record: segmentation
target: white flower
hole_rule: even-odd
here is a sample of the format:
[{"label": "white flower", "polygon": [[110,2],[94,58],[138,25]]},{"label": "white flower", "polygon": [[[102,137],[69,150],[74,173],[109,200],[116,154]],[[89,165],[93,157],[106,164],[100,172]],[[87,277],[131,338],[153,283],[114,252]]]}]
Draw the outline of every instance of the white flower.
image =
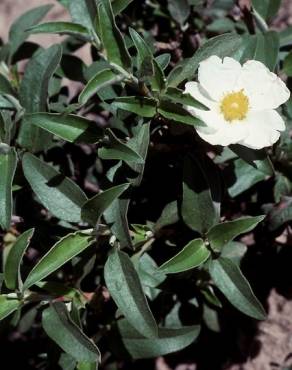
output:
[{"label": "white flower", "polygon": [[211,56],[200,63],[198,73],[198,82],[187,82],[185,88],[185,93],[188,93],[210,110],[203,110],[188,106],[189,112],[203,121],[206,125],[197,128],[198,134],[206,141],[214,145],[226,146],[232,144],[240,144],[253,149],[258,149],[272,145],[279,139],[280,131],[285,130],[285,124],[279,113],[275,110],[289,99],[290,93],[284,82],[259,61],[250,60],[242,65],[232,58],[226,56],[223,60],[217,56]]}]

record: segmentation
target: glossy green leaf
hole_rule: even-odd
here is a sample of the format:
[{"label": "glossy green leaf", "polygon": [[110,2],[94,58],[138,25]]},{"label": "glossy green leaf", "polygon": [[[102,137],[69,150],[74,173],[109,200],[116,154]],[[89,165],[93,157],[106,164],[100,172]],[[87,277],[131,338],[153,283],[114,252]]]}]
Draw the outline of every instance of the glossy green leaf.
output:
[{"label": "glossy green leaf", "polygon": [[43,311],[42,318],[42,325],[47,335],[67,353],[73,357],[78,361],[96,362],[100,360],[100,353],[93,341],[89,339],[77,325],[72,321],[64,303],[60,302],[54,302],[51,306]]},{"label": "glossy green leaf", "polygon": [[207,260],[210,255],[210,251],[207,248],[203,240],[201,239],[194,239],[187,244],[181,251],[169,260],[162,265],[159,269],[165,273],[169,274],[170,273],[177,273],[189,270],[199,266]]},{"label": "glossy green leaf", "polygon": [[52,4],[49,4],[31,9],[26,12],[19,17],[15,21],[12,25],[9,32],[10,54],[13,55],[24,41],[30,36],[29,32],[27,32],[28,28],[32,27],[43,19],[46,14],[52,9],[53,5]]},{"label": "glossy green leaf", "polygon": [[243,40],[244,49],[243,53],[241,57],[241,63],[251,59],[257,60],[265,64],[270,70],[274,70],[278,60],[279,48],[280,45],[278,33],[274,31],[269,31],[265,33],[258,33],[255,35],[250,35],[246,36]]},{"label": "glossy green leaf", "polygon": [[157,325],[149,307],[140,282],[139,277],[130,258],[129,258],[127,254],[121,251],[116,250],[110,254],[104,268],[104,276],[107,287],[111,295],[119,309],[135,329],[149,339],[157,337]]},{"label": "glossy green leaf", "polygon": [[21,289],[22,287],[22,281],[20,271],[21,262],[25,252],[29,244],[34,232],[34,229],[29,229],[19,236],[16,241],[11,248],[6,259],[4,269],[4,273],[5,283],[7,287],[12,290]]},{"label": "glossy green leaf", "polygon": [[137,50],[137,60],[138,70],[141,70],[141,68],[148,58],[150,61],[151,67],[149,73],[152,76],[154,73],[153,56],[152,52],[150,48],[144,40],[134,29],[130,28],[129,29],[130,35]]},{"label": "glossy green leaf", "polygon": [[133,359],[141,359],[159,357],[171,353],[179,351],[188,346],[198,337],[200,330],[200,326],[187,326],[176,329],[160,328],[158,330],[158,334],[157,338],[146,338],[140,334],[133,328],[129,324],[126,320],[120,320],[118,324],[123,343]]},{"label": "glossy green leaf", "polygon": [[121,81],[122,81],[124,77],[115,73],[110,69],[109,70],[108,68],[97,72],[97,74],[93,76],[84,88],[80,94],[78,99],[79,103],[83,105],[86,104],[89,99],[93,96],[101,89],[105,87]]},{"label": "glossy green leaf", "polygon": [[235,153],[244,161],[256,169],[269,176],[273,176],[274,174],[274,170],[273,165],[267,153],[264,149],[260,150],[255,150],[239,145],[230,145],[230,149]]},{"label": "glossy green leaf", "polygon": [[86,28],[79,24],[70,22],[49,22],[45,23],[39,24],[29,29],[30,34],[37,34],[50,33],[64,35],[69,35],[78,36],[86,39],[90,39],[90,36],[88,32],[87,28]]},{"label": "glossy green leaf", "polygon": [[249,217],[244,217],[231,221],[218,224],[213,227],[209,231],[207,235],[209,241],[213,249],[218,250],[222,250],[223,246],[225,245],[241,234],[246,233],[252,230],[263,220],[264,220],[265,216]]},{"label": "glossy green leaf", "polygon": [[281,3],[282,0],[252,0],[252,5],[255,10],[265,19],[269,19],[277,14],[278,11],[280,7]]},{"label": "glossy green leaf", "polygon": [[131,59],[125,44],[124,39],[115,22],[114,16],[112,10],[111,2],[108,0],[101,0],[98,7],[98,8],[100,35],[106,54],[107,60],[111,62],[127,69],[131,66]]},{"label": "glossy green leaf", "polygon": [[127,162],[144,163],[144,159],[134,150],[117,138],[112,131],[108,129],[107,131],[108,139],[108,144],[98,150],[98,156],[103,159],[116,160],[122,160]]},{"label": "glossy green leaf", "polygon": [[163,210],[161,215],[157,221],[155,225],[155,230],[157,231],[162,228],[166,226],[171,225],[179,221],[178,202],[176,201],[170,202],[172,203],[167,204]]},{"label": "glossy green leaf", "polygon": [[103,129],[99,128],[94,121],[89,120],[80,116],[70,114],[68,115],[59,114],[51,113],[33,113],[35,114],[25,115],[25,124],[36,126],[53,134],[66,141],[71,142],[78,143],[82,142],[89,143],[94,143],[103,137]]},{"label": "glossy green leaf", "polygon": [[31,154],[27,153],[23,156],[23,166],[24,174],[32,189],[42,204],[55,216],[63,220],[71,222],[79,222],[81,219],[81,207],[87,200],[86,196],[78,186],[70,179],[66,177],[49,165]]},{"label": "glossy green leaf", "polygon": [[171,87],[169,87],[166,91],[164,95],[164,97],[176,103],[182,104],[187,106],[191,106],[200,109],[206,110],[209,108],[207,108],[202,104],[196,100],[189,94],[185,94],[184,91],[177,88]]},{"label": "glossy green leaf", "polygon": [[252,186],[265,179],[267,175],[261,171],[258,170],[241,159],[238,159],[233,162],[234,164],[234,174],[235,178],[234,183],[227,189],[231,197],[234,197],[238,195],[252,187]]},{"label": "glossy green leaf", "polygon": [[160,104],[158,108],[158,113],[159,113],[164,117],[167,119],[182,123],[184,123],[193,126],[200,126],[205,125],[200,120],[192,115],[185,109],[181,106],[177,104],[175,104],[169,101],[164,100]]},{"label": "glossy green leaf", "polygon": [[131,4],[133,0],[113,0],[112,2],[112,6],[114,15],[118,15],[119,14]]},{"label": "glossy green leaf", "polygon": [[136,114],[140,116],[145,117],[152,118],[156,113],[156,106],[157,102],[153,99],[151,98],[141,97],[132,96],[128,97],[124,97],[116,98],[113,104],[114,107],[128,111]]},{"label": "glossy green leaf", "polygon": [[126,184],[122,184],[108,189],[102,192],[97,194],[97,195],[90,199],[83,205],[82,210],[82,219],[92,225],[96,225],[96,224],[104,212],[112,203],[116,199],[130,186],[127,182]]},{"label": "glossy green leaf", "polygon": [[222,58],[226,56],[232,57],[236,57],[241,49],[242,43],[242,37],[234,33],[226,33],[212,38],[205,42],[198,50],[193,57],[184,61],[181,65],[177,71],[175,76],[171,75],[168,77],[170,87],[175,87],[179,85],[182,81],[189,79],[193,79],[200,62],[212,55],[216,55]]},{"label": "glossy green leaf", "polygon": [[[34,54],[34,55],[27,65],[25,71],[20,87],[20,103],[25,109],[26,113],[45,112],[47,107],[48,90],[49,82],[57,67],[61,59],[62,51],[60,45],[54,45],[47,49],[42,49]],[[35,126],[28,123],[24,119],[21,125],[18,137],[18,141],[21,146],[33,152],[41,151],[48,148],[51,143],[51,135],[45,131]]]},{"label": "glossy green leaf", "polygon": [[259,320],[264,320],[266,315],[262,306],[255,296],[247,280],[242,273],[237,265],[228,259],[221,257],[212,261],[209,266],[209,272],[214,282],[221,292],[222,292],[232,305],[242,312],[249,316]]},{"label": "glossy green leaf", "polygon": [[15,149],[7,147],[4,151],[0,151],[0,213],[0,226],[4,229],[9,229],[11,221],[13,204],[12,193],[12,186],[14,175],[16,170],[17,162],[17,155]]},{"label": "glossy green leaf", "polygon": [[[181,209],[181,214],[185,224],[194,230],[202,234],[206,232],[215,224],[219,222],[220,208],[218,205],[219,200],[214,199],[216,195],[210,186],[208,179],[209,179],[203,166],[203,162],[201,162],[197,159],[186,158],[184,165],[183,190],[183,197]],[[216,171],[213,170],[212,181],[219,190],[218,181],[216,177]]]},{"label": "glossy green leaf", "polygon": [[0,295],[0,320],[2,320],[18,309],[21,305],[21,303],[20,301],[15,299],[11,299],[6,295]]},{"label": "glossy green leaf", "polygon": [[64,237],[57,242],[41,259],[34,267],[30,272],[25,281],[23,287],[23,291],[29,288],[36,283],[42,280],[52,273],[58,269],[67,262],[90,246],[94,241],[93,237],[84,233],[80,232],[69,234]]}]

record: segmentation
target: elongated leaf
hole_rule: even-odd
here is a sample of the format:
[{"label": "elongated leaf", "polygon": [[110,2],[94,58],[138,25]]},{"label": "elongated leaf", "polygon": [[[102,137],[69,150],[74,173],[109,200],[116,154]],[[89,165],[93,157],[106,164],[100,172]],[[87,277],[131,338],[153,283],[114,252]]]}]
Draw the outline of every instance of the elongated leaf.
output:
[{"label": "elongated leaf", "polygon": [[244,161],[258,170],[267,175],[270,176],[274,175],[274,170],[273,165],[268,155],[265,150],[255,150],[239,145],[232,145],[231,144],[230,149],[235,153]]},{"label": "elongated leaf", "polygon": [[100,360],[100,353],[98,349],[95,345],[81,330],[71,319],[64,303],[60,302],[55,302],[50,307],[43,311],[42,318],[42,325],[47,335],[63,349],[67,353],[79,361],[96,362]]},{"label": "elongated leaf", "polygon": [[245,217],[241,218],[228,222],[221,223],[216,225],[208,231],[207,237],[211,244],[212,248],[217,250],[221,250],[225,245],[241,234],[248,232],[254,229],[257,225],[259,223],[266,217],[264,216],[259,216],[255,217]]},{"label": "elongated leaf", "polygon": [[30,272],[27,278],[24,283],[23,290],[30,288],[31,286],[47,277],[49,275],[58,269],[67,262],[90,246],[93,242],[93,237],[84,233],[80,232],[69,234],[64,237],[53,246],[42,258],[35,266]]},{"label": "elongated leaf", "polygon": [[287,56],[284,61],[283,70],[284,73],[289,77],[291,77],[292,75],[292,52],[290,52]]},{"label": "elongated leaf", "polygon": [[14,95],[14,90],[9,80],[1,74],[0,75],[0,92],[1,94],[5,94]]},{"label": "elongated leaf", "polygon": [[79,222],[81,219],[81,207],[87,200],[86,196],[78,186],[74,182],[57,171],[52,167],[31,154],[27,153],[23,156],[23,166],[24,174],[27,180],[40,201],[53,215],[63,220],[71,222]]},{"label": "elongated leaf", "polygon": [[20,301],[15,299],[11,299],[5,295],[0,295],[0,320],[2,320],[15,311],[21,306],[21,302]]},{"label": "elongated leaf", "polygon": [[153,338],[157,337],[157,325],[149,307],[140,282],[139,277],[130,259],[126,253],[115,250],[109,257],[106,263],[104,271],[104,275],[107,287],[112,297],[120,310],[127,319],[136,330],[148,338]]},{"label": "elongated leaf", "polygon": [[158,108],[158,113],[159,113],[164,117],[170,120],[187,124],[193,126],[200,126],[204,125],[199,119],[193,116],[185,109],[181,106],[177,104],[172,103],[168,101],[164,100],[160,104]]},{"label": "elongated leaf", "polygon": [[[62,51],[60,45],[54,45],[47,49],[42,49],[35,54],[29,62],[26,67],[25,73],[20,88],[20,103],[25,109],[27,113],[45,112],[47,103],[49,82],[61,59]],[[18,141],[20,145],[34,152],[43,150],[49,147],[51,142],[51,135],[45,131],[35,126],[30,124],[23,120],[18,137]]]},{"label": "elongated leaf", "polygon": [[21,289],[22,287],[22,281],[20,271],[21,262],[26,249],[28,246],[34,232],[34,229],[29,229],[18,237],[18,238],[10,250],[8,254],[4,268],[4,273],[5,283],[7,287],[12,290]]},{"label": "elongated leaf", "polygon": [[106,52],[107,58],[109,61],[118,65],[125,68],[129,68],[131,65],[131,59],[127,49],[122,35],[117,27],[112,10],[111,3],[109,0],[101,0],[98,9],[100,34],[103,45]]},{"label": "elongated leaf", "polygon": [[231,197],[234,197],[249,189],[254,185],[266,178],[266,174],[256,169],[252,166],[245,162],[241,159],[234,160],[234,168],[235,182],[227,189]]},{"label": "elongated leaf", "polygon": [[[183,198],[181,212],[183,220],[190,228],[203,234],[219,221],[220,209],[218,206],[219,199],[215,199],[217,196],[210,186],[208,179],[209,179],[205,172],[206,166],[196,158],[197,159],[186,158],[184,166],[183,193]],[[219,188],[218,181],[216,177],[216,171],[213,171],[212,183],[217,184],[216,187]]]},{"label": "elongated leaf", "polygon": [[95,226],[99,219],[107,208],[112,204],[112,202],[116,199],[130,186],[127,182],[126,184],[122,184],[108,189],[98,194],[89,200],[83,205],[82,210],[82,219],[87,222]]},{"label": "elongated leaf", "polygon": [[186,94],[181,90],[177,88],[171,87],[166,90],[166,91],[164,95],[166,98],[174,102],[174,103],[178,103],[189,106],[192,106],[199,109],[207,110],[209,108],[207,108],[202,104],[194,99],[190,94]]},{"label": "elongated leaf", "polygon": [[265,19],[268,19],[276,15],[280,7],[281,3],[282,0],[252,0],[252,5],[255,10]]},{"label": "elongated leaf", "polygon": [[26,12],[19,17],[13,24],[10,29],[9,34],[10,51],[11,57],[15,53],[21,44],[28,38],[29,34],[28,29],[36,24],[41,21],[44,17],[51,9],[53,5],[52,4],[48,4],[35,8],[31,9]]},{"label": "elongated leaf", "polygon": [[211,262],[209,268],[210,274],[216,285],[234,307],[247,315],[259,320],[265,320],[265,312],[262,306],[255,296],[247,280],[242,273],[239,268],[235,263],[228,259],[221,257]]},{"label": "elongated leaf", "polygon": [[190,326],[182,327],[177,329],[159,328],[157,338],[145,338],[134,329],[129,324],[126,320],[120,320],[118,323],[123,343],[133,359],[152,358],[165,355],[170,353],[179,351],[188,346],[198,337],[200,330],[200,326]]},{"label": "elongated leaf", "polygon": [[280,43],[278,34],[274,31],[270,31],[265,33],[258,33],[255,35],[250,35],[246,36],[243,40],[244,49],[243,53],[241,57],[241,61],[244,62],[251,59],[257,60],[265,64],[270,70],[274,70],[278,60],[279,48]]},{"label": "elongated leaf", "polygon": [[115,73],[110,69],[107,68],[98,72],[97,73],[96,75],[92,77],[80,94],[78,99],[80,104],[86,104],[87,101],[93,96],[97,93],[97,91],[105,87],[113,84],[117,82],[122,81],[124,77]]},{"label": "elongated leaf", "polygon": [[12,200],[12,185],[15,172],[17,164],[17,158],[16,151],[11,148],[7,148],[7,152],[0,152],[0,226],[4,229],[9,229],[12,215],[13,198]]},{"label": "elongated leaf", "polygon": [[178,86],[181,82],[187,79],[193,79],[200,62],[212,55],[216,55],[222,58],[226,56],[236,57],[240,51],[242,44],[242,40],[240,36],[234,33],[226,33],[212,38],[205,42],[197,51],[192,58],[186,59],[177,71],[175,76],[171,75],[171,83],[168,77],[170,87],[174,87]]},{"label": "elongated leaf", "polygon": [[187,244],[179,253],[169,260],[162,265],[159,269],[165,273],[176,273],[186,271],[197,267],[207,260],[210,255],[210,251],[207,248],[203,240],[201,239],[194,239]]},{"label": "elongated leaf", "polygon": [[178,201],[174,201],[168,204],[167,204],[163,210],[161,215],[157,221],[155,225],[155,230],[157,231],[162,228],[168,225],[171,225],[179,221],[178,205]]},{"label": "elongated leaf", "polygon": [[152,68],[150,68],[150,75],[154,74],[153,56],[152,52],[149,47],[143,39],[134,29],[130,28],[129,29],[130,35],[133,41],[138,53],[137,54],[137,60],[138,70],[140,70],[143,65],[146,61],[149,58],[150,62]]},{"label": "elongated leaf", "polygon": [[140,116],[145,117],[152,118],[156,113],[156,104],[157,104],[155,100],[151,98],[130,96],[132,97],[124,97],[116,98],[113,104],[116,108],[119,108],[136,114]]},{"label": "elongated leaf", "polygon": [[114,15],[117,15],[121,13],[128,5],[132,3],[133,0],[113,0],[112,5]]},{"label": "elongated leaf", "polygon": [[173,0],[168,0],[168,9],[173,19],[177,22],[182,26],[190,15],[190,5],[188,1],[189,0],[179,0],[181,1]]},{"label": "elongated leaf", "polygon": [[33,125],[45,130],[69,142],[73,142],[77,143],[81,142],[90,143],[94,143],[103,137],[103,129],[97,127],[95,122],[89,120],[79,116],[71,114],[67,115],[48,113],[33,113],[35,114],[25,115],[25,124]]},{"label": "elongated leaf", "polygon": [[90,36],[88,32],[87,28],[86,28],[79,24],[70,22],[49,22],[45,23],[39,24],[29,29],[29,32],[33,34],[51,33],[55,34],[56,33],[62,35],[72,35],[81,37],[86,39],[90,39]]},{"label": "elongated leaf", "polygon": [[107,146],[102,148],[98,150],[98,154],[100,158],[105,159],[110,159],[123,160],[127,162],[131,162],[142,163],[144,162],[144,160],[138,153],[122,142],[115,136],[111,130],[108,130],[107,133],[109,137],[109,142]]}]

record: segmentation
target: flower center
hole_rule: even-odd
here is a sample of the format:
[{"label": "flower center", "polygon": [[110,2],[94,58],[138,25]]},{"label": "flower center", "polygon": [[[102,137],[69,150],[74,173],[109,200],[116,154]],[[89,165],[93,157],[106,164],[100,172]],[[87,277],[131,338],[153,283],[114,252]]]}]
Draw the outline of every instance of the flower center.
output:
[{"label": "flower center", "polygon": [[248,97],[244,94],[243,90],[241,90],[237,92],[232,92],[225,95],[221,101],[220,106],[220,110],[221,112],[224,116],[225,120],[231,122],[235,120],[242,120],[247,117],[246,116],[248,111],[249,105],[249,101]]}]

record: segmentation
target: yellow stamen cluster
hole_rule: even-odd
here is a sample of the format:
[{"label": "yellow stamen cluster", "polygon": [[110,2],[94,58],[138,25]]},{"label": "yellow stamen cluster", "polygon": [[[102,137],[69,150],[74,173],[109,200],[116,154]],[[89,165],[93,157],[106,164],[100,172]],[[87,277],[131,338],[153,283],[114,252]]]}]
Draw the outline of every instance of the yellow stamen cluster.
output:
[{"label": "yellow stamen cluster", "polygon": [[231,122],[235,120],[242,120],[247,117],[246,116],[249,108],[249,101],[248,97],[244,94],[243,90],[241,90],[237,92],[232,92],[225,95],[221,101],[220,106],[221,113],[224,115],[225,120]]}]

